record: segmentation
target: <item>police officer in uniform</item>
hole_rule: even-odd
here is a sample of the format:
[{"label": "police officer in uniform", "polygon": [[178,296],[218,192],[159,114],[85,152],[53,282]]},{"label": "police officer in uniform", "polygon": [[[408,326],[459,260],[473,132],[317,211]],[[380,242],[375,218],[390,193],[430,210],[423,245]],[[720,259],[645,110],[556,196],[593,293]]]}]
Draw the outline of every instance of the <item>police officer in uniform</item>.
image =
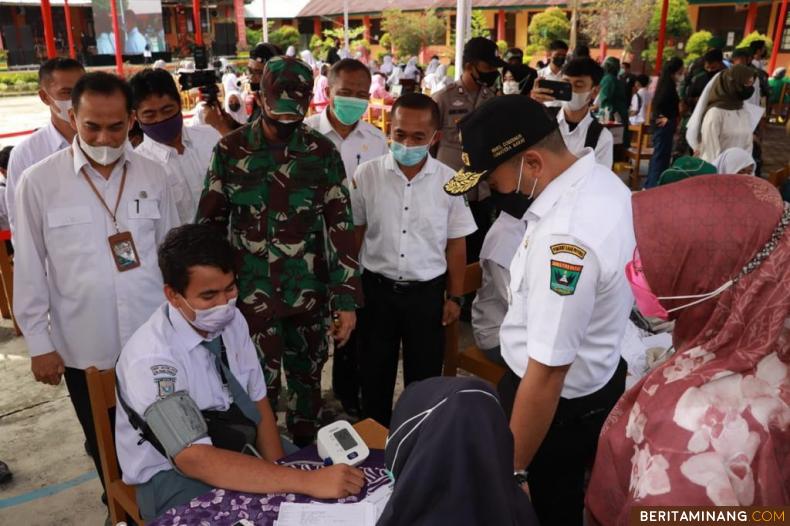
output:
[{"label": "police officer in uniform", "polygon": [[[496,96],[495,86],[500,75],[498,69],[507,64],[497,55],[497,45],[485,37],[476,37],[469,40],[464,47],[463,56],[463,72],[460,79],[450,83],[443,89],[431,96],[439,104],[441,119],[441,137],[436,154],[436,159],[455,170],[461,169],[463,165],[461,157],[461,144],[458,133],[458,124],[461,119],[478,107],[484,102]],[[472,213],[478,228],[475,233],[467,237],[467,261],[477,261],[484,237],[491,224],[493,209],[488,199],[489,195],[488,186],[484,183],[470,191],[467,195]]]},{"label": "police officer in uniform", "polygon": [[355,309],[362,305],[350,202],[342,159],[331,141],[302,123],[312,96],[313,78],[311,68],[299,59],[278,56],[271,59],[264,68],[261,85],[262,116],[222,139],[215,149],[197,215],[197,222],[217,225],[229,233],[239,267],[239,307],[246,318],[264,368],[270,400],[275,408],[280,385],[280,368],[283,364],[289,386],[287,425],[297,445],[304,446],[314,441],[321,404],[320,382],[322,369],[327,357],[327,321],[331,312],[334,318],[333,335],[339,346],[345,344],[356,324]]},{"label": "police officer in uniform", "polygon": [[584,474],[596,452],[597,438],[606,417],[625,388],[626,364],[620,357],[620,345],[634,300],[623,272],[635,249],[630,192],[611,170],[598,164],[590,147],[577,157],[567,149],[555,121],[540,103],[523,96],[507,95],[489,101],[460,123],[466,166],[445,187],[450,194],[461,194],[485,178],[494,192],[504,193],[529,205],[521,219],[528,225],[510,266],[509,306],[500,333],[501,353],[509,369],[499,386],[503,407],[509,410],[515,445],[514,467],[520,480],[527,479],[541,525],[578,526],[582,525]]}]

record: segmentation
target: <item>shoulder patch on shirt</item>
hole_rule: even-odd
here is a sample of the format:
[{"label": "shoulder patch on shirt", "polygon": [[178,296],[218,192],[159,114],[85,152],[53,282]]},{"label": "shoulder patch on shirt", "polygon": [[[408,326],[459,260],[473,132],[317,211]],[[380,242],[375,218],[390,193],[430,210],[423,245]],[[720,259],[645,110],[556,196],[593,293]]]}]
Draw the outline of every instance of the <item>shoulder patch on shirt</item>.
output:
[{"label": "shoulder patch on shirt", "polygon": [[566,296],[573,295],[577,286],[583,266],[570,264],[562,261],[550,260],[551,268],[550,289],[561,296]]},{"label": "shoulder patch on shirt", "polygon": [[173,377],[166,377],[162,378],[157,378],[153,380],[157,383],[158,391],[158,396],[160,399],[168,396],[174,393],[175,383],[176,379]]},{"label": "shoulder patch on shirt", "polygon": [[550,249],[553,255],[560,253],[565,253],[573,255],[580,259],[584,259],[587,253],[587,251],[576,245],[564,243],[552,245],[551,244]]},{"label": "shoulder patch on shirt", "polygon": [[173,377],[177,375],[177,368],[167,365],[155,365],[150,368],[152,372],[152,374],[156,376],[161,375],[173,376]]}]

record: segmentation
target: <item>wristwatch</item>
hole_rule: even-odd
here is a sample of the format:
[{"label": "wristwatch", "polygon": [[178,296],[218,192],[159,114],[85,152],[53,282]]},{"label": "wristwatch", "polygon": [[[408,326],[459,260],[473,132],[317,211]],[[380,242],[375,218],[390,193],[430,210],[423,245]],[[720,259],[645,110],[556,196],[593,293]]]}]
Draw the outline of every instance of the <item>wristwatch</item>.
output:
[{"label": "wristwatch", "polygon": [[528,473],[525,469],[520,471],[515,471],[513,474],[514,480],[517,486],[522,486],[528,482]]},{"label": "wristwatch", "polygon": [[465,297],[461,296],[448,296],[447,299],[456,303],[459,307],[463,308],[465,304]]}]

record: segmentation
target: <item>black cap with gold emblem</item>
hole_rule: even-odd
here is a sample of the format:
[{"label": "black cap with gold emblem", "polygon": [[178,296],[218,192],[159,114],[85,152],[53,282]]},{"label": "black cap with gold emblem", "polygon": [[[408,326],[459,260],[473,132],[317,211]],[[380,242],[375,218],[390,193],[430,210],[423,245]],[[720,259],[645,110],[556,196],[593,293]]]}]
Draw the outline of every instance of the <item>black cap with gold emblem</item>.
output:
[{"label": "black cap with gold emblem", "polygon": [[462,146],[462,159],[464,166],[444,187],[446,192],[451,195],[461,195],[473,188],[492,170],[515,155],[530,148],[558,128],[557,120],[552,118],[543,104],[539,103],[524,95],[504,95],[488,100],[459,122],[459,127]]}]

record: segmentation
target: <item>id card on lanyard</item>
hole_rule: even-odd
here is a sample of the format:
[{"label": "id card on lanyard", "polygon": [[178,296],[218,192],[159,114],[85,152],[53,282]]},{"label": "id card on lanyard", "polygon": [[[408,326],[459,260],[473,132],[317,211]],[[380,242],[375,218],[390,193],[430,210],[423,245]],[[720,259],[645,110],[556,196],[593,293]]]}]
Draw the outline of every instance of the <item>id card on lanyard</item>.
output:
[{"label": "id card on lanyard", "polygon": [[124,191],[127,174],[127,165],[124,164],[122,177],[116,202],[113,210],[111,210],[84,169],[81,170],[83,176],[103,206],[110,216],[116,229],[116,233],[108,237],[108,241],[111,255],[119,272],[124,272],[136,268],[140,266],[140,260],[132,234],[128,231],[121,232],[117,220],[117,211]]}]

